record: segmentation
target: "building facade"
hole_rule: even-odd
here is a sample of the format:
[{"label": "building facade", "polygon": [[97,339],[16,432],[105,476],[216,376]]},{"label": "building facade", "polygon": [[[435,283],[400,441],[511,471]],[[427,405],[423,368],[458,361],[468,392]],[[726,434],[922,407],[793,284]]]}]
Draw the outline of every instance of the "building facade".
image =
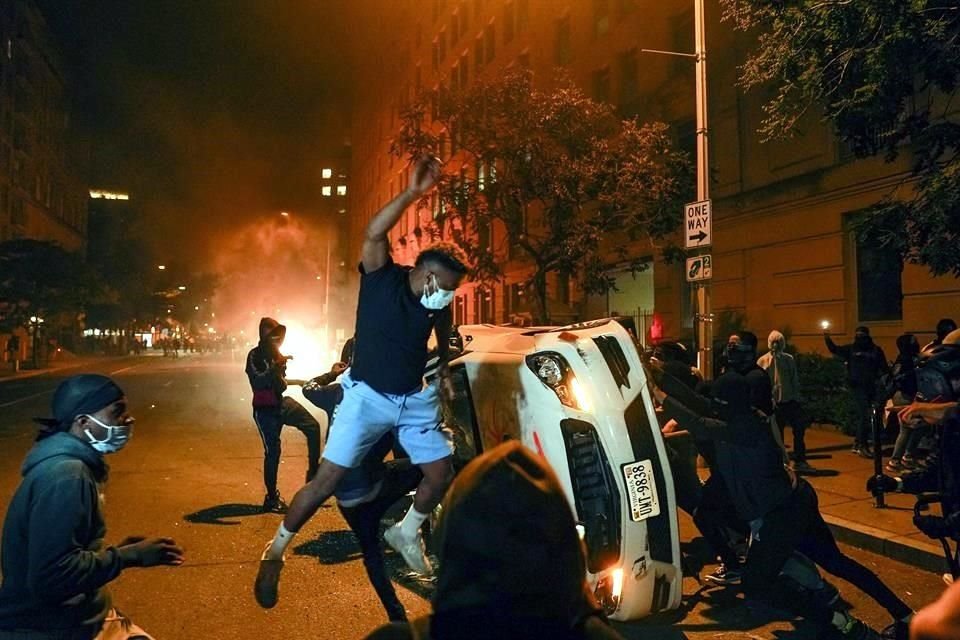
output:
[{"label": "building facade", "polygon": [[23,238],[52,241],[71,251],[83,251],[85,243],[88,191],[69,161],[67,139],[69,124],[69,109],[62,64],[42,14],[31,0],[9,0],[0,4],[0,241]]},{"label": "building facade", "polygon": [[[824,125],[811,116],[792,140],[761,142],[758,133],[766,94],[737,88],[737,73],[750,44],[720,17],[717,3],[707,3],[708,90],[711,146],[710,170],[714,217],[712,299],[717,334],[745,325],[762,337],[774,327],[788,334],[801,350],[822,349],[820,321],[829,320],[838,336],[851,336],[856,325],[867,324],[890,353],[896,336],[907,331],[928,338],[939,318],[959,316],[960,284],[954,277],[932,278],[924,268],[904,264],[881,248],[858,244],[849,226],[856,213],[886,196],[907,177],[909,154],[893,164],[879,158],[856,160]],[[357,90],[353,104],[353,157],[349,254],[356,257],[369,217],[406,186],[405,162],[389,153],[401,110],[419,90],[445,86],[465,86],[479,77],[494,77],[512,64],[531,68],[539,84],[549,83],[560,66],[594,99],[611,103],[620,115],[671,124],[677,144],[694,155],[694,60],[645,52],[640,49],[693,52],[693,1],[589,0],[400,0],[366,3],[358,13],[356,66]],[[689,339],[693,330],[691,291],[680,266],[664,264],[650,245],[614,237],[609,242],[628,245],[633,258],[649,258],[649,269],[635,274],[611,258],[610,269],[618,288],[606,296],[584,296],[575,283],[555,274],[549,283],[551,319],[562,323],[614,314],[635,316],[642,331],[655,321],[663,336]],[[523,265],[510,263],[505,281],[490,292],[469,286],[459,293],[454,306],[457,322],[506,322],[523,318],[529,308],[518,285],[526,273]],[[421,247],[430,211],[410,208],[391,236],[395,259],[409,263]],[[677,211],[678,233],[683,214]]]}]

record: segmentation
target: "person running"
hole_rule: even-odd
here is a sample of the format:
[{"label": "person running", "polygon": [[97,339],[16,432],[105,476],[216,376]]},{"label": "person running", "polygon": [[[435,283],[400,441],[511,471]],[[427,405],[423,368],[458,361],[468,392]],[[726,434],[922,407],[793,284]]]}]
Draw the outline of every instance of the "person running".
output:
[{"label": "person running", "polygon": [[280,349],[286,334],[286,327],[270,317],[263,317],[259,324],[259,343],[247,354],[245,370],[252,390],[253,417],[262,441],[264,453],[263,479],[266,490],[262,508],[264,512],[284,513],[288,507],[277,489],[278,469],[281,456],[281,432],[284,425],[293,426],[306,436],[308,448],[308,467],[305,481],[310,481],[317,472],[321,448],[319,423],[300,403],[284,394],[288,384],[286,377],[287,361],[292,358],[282,355]]},{"label": "person running", "polygon": [[43,427],[22,465],[23,478],[7,509],[2,532],[0,600],[0,640],[150,640],[150,636],[115,608],[105,586],[130,567],[179,566],[183,561],[183,550],[170,538],[129,537],[113,547],[104,543],[107,531],[103,513],[101,492],[109,471],[104,456],[120,451],[131,438],[134,419],[130,414],[124,392],[113,380],[103,375],[83,374],[67,378],[55,390],[52,401],[52,418],[39,420]]},{"label": "person running", "polygon": [[[388,235],[407,207],[424,195],[438,181],[440,166],[435,158],[420,158],[415,164],[409,187],[377,213],[367,226],[360,267],[361,278],[352,366],[341,377],[344,396],[336,419],[342,427],[332,430],[316,476],[297,493],[273,540],[266,546],[254,588],[255,598],[265,608],[275,605],[283,554],[293,537],[333,493],[350,468],[358,466],[372,446],[387,432],[394,431],[401,445],[424,474],[411,507],[401,521],[386,531],[384,537],[416,573],[427,574],[433,571],[424,549],[420,527],[444,494],[453,476],[451,440],[442,428],[439,393],[451,390],[447,361],[452,323],[450,304],[468,269],[456,246],[440,242],[420,252],[413,267],[397,266],[390,257]],[[428,357],[428,339],[435,332],[441,363],[437,383],[424,386],[423,375]]]}]

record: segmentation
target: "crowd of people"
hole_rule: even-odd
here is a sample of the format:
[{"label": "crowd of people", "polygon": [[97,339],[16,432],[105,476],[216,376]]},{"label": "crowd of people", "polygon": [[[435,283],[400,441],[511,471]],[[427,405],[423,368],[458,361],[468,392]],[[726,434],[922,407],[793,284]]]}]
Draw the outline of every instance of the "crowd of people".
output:
[{"label": "crowd of people", "polygon": [[[264,546],[254,586],[254,598],[265,609],[277,605],[286,549],[322,504],[332,497],[359,543],[368,576],[390,621],[367,637],[377,639],[618,638],[587,586],[583,543],[560,481],[543,459],[514,440],[491,449],[454,474],[452,438],[442,422],[441,401],[453,391],[447,365],[452,325],[450,304],[468,269],[457,247],[440,243],[422,251],[412,267],[397,266],[389,256],[388,233],[406,208],[435,185],[440,165],[430,157],[416,162],[408,188],[370,220],[363,243],[355,336],[329,371],[309,381],[286,378],[285,327],[271,317],[260,320],[259,343],[248,354],[245,369],[253,394],[253,417],[263,445],[264,511],[284,514],[273,538]],[[728,337],[722,371],[714,381],[704,382],[678,345],[660,344],[649,359],[650,387],[661,413],[679,507],[688,513],[720,564],[706,579],[715,586],[742,588],[747,605],[788,609],[840,638],[877,638],[877,634],[856,617],[820,571],[844,579],[880,604],[891,616],[883,638],[957,638],[959,593],[955,584],[938,602],[917,614],[871,570],[842,552],[820,513],[816,491],[802,476],[810,471],[804,438],[808,425],[796,363],[781,332],[771,331],[762,357],[756,335],[744,330]],[[114,547],[107,545],[100,493],[107,474],[104,456],[120,451],[130,439],[133,422],[123,390],[109,377],[85,374],[66,379],[53,394],[52,410],[24,464],[22,481],[10,503],[3,529],[0,639],[101,640],[151,638],[113,606],[104,587],[126,568],[183,564],[184,552],[171,538],[130,537]],[[944,513],[917,517],[917,526],[931,537],[960,539],[960,412],[960,334],[955,328],[921,351],[915,339],[897,340],[900,353],[892,369],[864,326],[857,329],[854,344],[838,346],[826,335],[827,349],[845,360],[858,413],[855,452],[869,450],[872,419],[886,393],[879,383],[888,372],[904,436],[887,468],[896,475],[871,477],[867,491],[937,492]],[[414,498],[403,516],[382,537],[419,575],[437,574],[431,614],[410,622],[387,573],[379,531],[385,513],[413,490]],[[293,426],[307,437],[308,455],[305,482],[288,506],[276,488],[282,426]],[[443,500],[443,513],[435,538],[440,566],[434,568],[423,544],[422,525]],[[284,393],[289,385],[302,385],[305,397],[329,415],[327,441],[309,411]],[[923,466],[916,463],[918,434],[928,430],[937,441]],[[701,482],[691,453],[704,459],[710,474]],[[784,444],[785,426],[793,432],[792,456]],[[436,336],[436,354],[428,350],[430,336]]]}]

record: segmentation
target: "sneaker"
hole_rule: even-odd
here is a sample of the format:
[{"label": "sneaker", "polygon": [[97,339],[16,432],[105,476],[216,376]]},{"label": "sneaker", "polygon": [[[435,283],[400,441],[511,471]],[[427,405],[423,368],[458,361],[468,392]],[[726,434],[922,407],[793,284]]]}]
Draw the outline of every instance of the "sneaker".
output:
[{"label": "sneaker", "polygon": [[810,465],[804,460],[800,460],[793,463],[793,468],[796,473],[801,474],[809,474],[815,472],[815,468]]},{"label": "sneaker", "polygon": [[267,559],[266,554],[273,542],[268,542],[264,549],[254,586],[254,593],[256,601],[261,607],[269,609],[275,606],[278,600],[278,585],[280,576],[284,563],[283,559],[275,560]]},{"label": "sneaker", "polygon": [[269,493],[265,496],[261,510],[265,513],[272,513],[285,514],[288,508],[288,506],[282,498],[279,493],[269,494]]},{"label": "sneaker", "polygon": [[824,580],[823,587],[810,592],[811,600],[818,606],[829,609],[837,609],[840,605],[840,593],[836,586],[829,582]]},{"label": "sneaker", "polygon": [[862,458],[872,459],[874,456],[874,452],[872,448],[868,446],[864,446],[860,448],[858,453]]},{"label": "sneaker", "polygon": [[722,586],[740,584],[742,578],[742,574],[740,568],[734,569],[728,568],[725,564],[721,563],[715,571],[705,576],[704,580],[714,585]]},{"label": "sneaker", "polygon": [[890,459],[886,465],[886,470],[892,472],[897,472],[902,471],[905,467],[904,463],[900,460],[894,459]]},{"label": "sneaker", "polygon": [[384,533],[384,540],[396,551],[401,555],[411,570],[422,575],[432,575],[432,566],[426,555],[424,544],[419,529],[412,538],[405,537],[401,529],[401,525],[397,523],[387,529]]},{"label": "sneaker", "polygon": [[879,635],[862,621],[847,614],[848,620],[845,626],[839,630],[839,635],[845,640],[881,640]]},{"label": "sneaker", "polygon": [[852,446],[851,450],[851,453],[856,455],[860,455],[863,448],[859,443],[857,443]]}]

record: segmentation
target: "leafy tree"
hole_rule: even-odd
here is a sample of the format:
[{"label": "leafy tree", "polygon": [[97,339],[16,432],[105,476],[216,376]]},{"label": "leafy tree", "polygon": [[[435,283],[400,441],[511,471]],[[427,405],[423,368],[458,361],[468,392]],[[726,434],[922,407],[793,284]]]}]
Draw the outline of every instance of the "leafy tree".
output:
[{"label": "leafy tree", "polygon": [[[69,252],[54,243],[21,238],[0,244],[0,324],[10,328],[28,326],[31,317],[45,318],[50,323],[62,314],[79,314],[88,304],[96,302],[103,292],[103,288],[95,274],[78,254]],[[36,348],[33,355],[36,360]]]},{"label": "leafy tree", "polygon": [[681,205],[693,180],[687,155],[674,149],[666,124],[640,124],[633,120],[619,120],[608,105],[592,101],[566,77],[560,76],[549,91],[536,88],[530,72],[514,69],[499,79],[476,81],[463,92],[442,91],[423,95],[402,113],[402,126],[393,148],[396,155],[436,153],[445,138],[456,146],[454,159],[447,163],[438,187],[439,200],[431,233],[450,236],[467,252],[479,281],[489,284],[503,279],[505,247],[491,246],[492,229],[499,228],[512,253],[532,266],[525,287],[533,295],[537,322],[548,322],[547,273],[556,272],[578,278],[586,291],[600,294],[615,286],[606,262],[613,256],[642,269],[640,260],[627,254],[626,241],[604,246],[618,233],[659,242],[681,227]]},{"label": "leafy tree", "polygon": [[960,65],[960,9],[954,0],[722,0],[725,18],[740,29],[757,34],[757,45],[743,67],[741,81],[745,87],[770,86],[775,95],[765,106],[766,117],[759,132],[767,138],[791,133],[808,110],[819,113],[858,157],[882,154],[892,162],[905,147],[912,151],[912,175],[880,203],[866,211],[856,224],[860,237],[894,247],[906,261],[927,266],[934,275],[950,273],[960,277],[960,124],[953,115]]}]

